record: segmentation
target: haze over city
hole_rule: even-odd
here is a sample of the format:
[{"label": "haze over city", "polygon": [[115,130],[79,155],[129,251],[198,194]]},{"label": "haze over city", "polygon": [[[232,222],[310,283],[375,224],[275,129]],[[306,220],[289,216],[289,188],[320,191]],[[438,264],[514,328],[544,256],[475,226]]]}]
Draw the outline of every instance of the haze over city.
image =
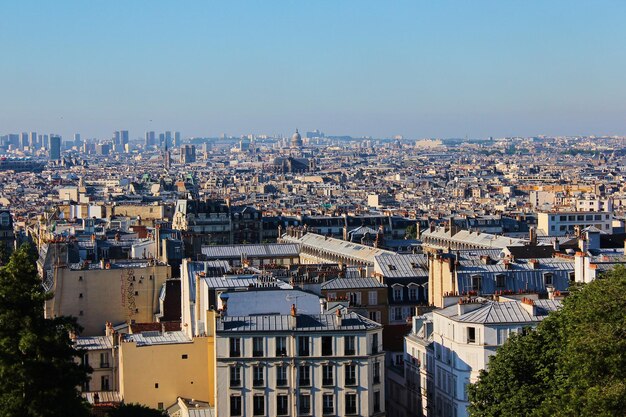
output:
[{"label": "haze over city", "polygon": [[626,4],[617,0],[592,3],[579,1],[521,2],[478,1],[398,2],[349,1],[343,2],[162,2],[158,1],[86,2],[60,0],[53,2],[21,1],[0,4],[3,23],[0,29],[0,48],[3,64],[0,68],[0,125],[4,131],[34,130],[55,132],[68,136],[78,130],[86,137],[105,137],[121,127],[129,129],[136,138],[145,130],[180,129],[186,136],[217,136],[221,134],[290,134],[296,126],[305,129],[320,128],[337,135],[385,137],[465,137],[476,138],[523,135],[626,135],[626,83],[622,82],[626,58],[624,17]]}]

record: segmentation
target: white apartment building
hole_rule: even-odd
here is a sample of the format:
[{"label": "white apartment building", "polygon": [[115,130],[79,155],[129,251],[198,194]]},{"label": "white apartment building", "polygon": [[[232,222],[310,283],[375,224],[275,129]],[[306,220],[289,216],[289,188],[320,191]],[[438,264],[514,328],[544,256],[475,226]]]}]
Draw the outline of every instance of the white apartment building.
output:
[{"label": "white apartment building", "polygon": [[497,302],[480,298],[460,299],[457,304],[414,318],[412,331],[405,339],[405,375],[410,401],[414,404],[421,404],[421,410],[424,416],[433,417],[463,417],[468,415],[468,384],[476,382],[480,371],[488,366],[489,358],[496,353],[496,348],[504,343],[511,333],[519,332],[526,327],[534,327],[551,312],[559,308],[561,304],[558,299],[538,300],[536,295],[526,295],[521,300],[516,296],[507,297],[501,296]]},{"label": "white apartment building", "polygon": [[[290,314],[277,314],[252,312],[246,316],[222,315],[216,322],[216,390],[217,416],[385,416],[384,355],[382,348],[382,325],[354,313],[337,312],[322,314],[299,314],[293,305]],[[266,312],[277,310],[274,297],[273,303],[265,303]],[[237,303],[245,302],[239,293]],[[229,298],[222,294],[222,301]]]},{"label": "white apartment building", "polygon": [[612,224],[613,216],[612,212],[582,211],[564,211],[560,212],[538,212],[538,229],[548,236],[562,236],[574,233],[577,226],[581,229],[593,226],[605,233],[610,234],[614,233]]}]

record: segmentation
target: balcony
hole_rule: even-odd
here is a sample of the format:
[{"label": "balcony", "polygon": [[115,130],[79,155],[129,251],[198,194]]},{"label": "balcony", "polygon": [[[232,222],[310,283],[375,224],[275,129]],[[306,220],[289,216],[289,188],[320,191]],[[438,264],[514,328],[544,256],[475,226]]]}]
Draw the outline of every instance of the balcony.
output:
[{"label": "balcony", "polygon": [[256,387],[264,386],[264,380],[262,379],[254,379],[253,382],[253,386]]},{"label": "balcony", "polygon": [[279,387],[283,387],[288,386],[288,382],[287,379],[277,379],[276,384]]},{"label": "balcony", "polygon": [[263,350],[253,350],[253,357],[263,357],[264,355],[264,354]]},{"label": "balcony", "polygon": [[311,385],[311,381],[310,378],[300,378],[298,381],[299,386],[309,386]]},{"label": "balcony", "polygon": [[322,383],[323,386],[333,386],[334,384],[334,379],[332,378],[323,378]]},{"label": "balcony", "polygon": [[108,368],[110,367],[110,363],[108,362],[101,362],[100,364],[100,368]]},{"label": "balcony", "polygon": [[234,379],[230,381],[230,387],[233,388],[241,387],[241,380],[239,379]]},{"label": "balcony", "polygon": [[353,386],[356,385],[356,378],[346,378],[345,383],[345,385],[349,386]]}]

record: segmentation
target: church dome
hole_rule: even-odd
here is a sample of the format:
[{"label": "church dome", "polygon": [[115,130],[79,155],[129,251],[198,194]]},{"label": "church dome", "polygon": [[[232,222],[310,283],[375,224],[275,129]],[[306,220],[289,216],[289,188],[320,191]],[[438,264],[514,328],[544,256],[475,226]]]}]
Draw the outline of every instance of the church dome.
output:
[{"label": "church dome", "polygon": [[291,141],[291,146],[294,147],[302,147],[302,145],[303,145],[301,136],[298,131],[298,129],[297,128],[295,132],[292,136]]}]

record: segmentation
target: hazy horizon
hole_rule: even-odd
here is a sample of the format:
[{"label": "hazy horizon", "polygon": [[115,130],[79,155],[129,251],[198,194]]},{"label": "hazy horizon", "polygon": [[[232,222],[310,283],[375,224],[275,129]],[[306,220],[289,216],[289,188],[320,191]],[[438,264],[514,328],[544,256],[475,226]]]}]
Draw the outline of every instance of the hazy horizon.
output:
[{"label": "hazy horizon", "polygon": [[303,132],[317,128],[332,135],[423,138],[556,135],[626,135],[626,87],[623,70],[626,59],[624,16],[626,3],[615,1],[596,2],[562,1],[522,3],[490,1],[460,2],[354,2],[185,2],[135,1],[85,2],[73,1],[39,2],[23,1],[0,5],[3,22],[0,33],[3,64],[0,68],[0,133],[55,132],[67,137],[78,131],[85,138],[109,138],[114,130],[128,129],[133,139],[148,131],[180,130],[184,137],[255,134],[291,134],[297,127]]}]

